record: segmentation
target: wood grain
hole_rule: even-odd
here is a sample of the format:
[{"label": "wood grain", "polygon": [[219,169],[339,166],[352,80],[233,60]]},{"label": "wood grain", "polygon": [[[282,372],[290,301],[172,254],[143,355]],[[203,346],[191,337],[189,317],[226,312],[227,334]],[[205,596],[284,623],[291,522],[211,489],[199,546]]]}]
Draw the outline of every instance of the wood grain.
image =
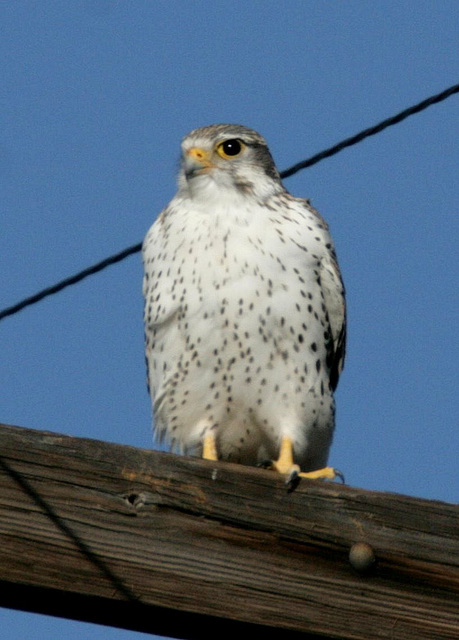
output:
[{"label": "wood grain", "polygon": [[[219,633],[261,631],[265,638],[317,638],[418,640],[459,638],[459,508],[454,505],[306,480],[289,494],[282,478],[271,471],[213,462],[4,425],[0,427],[0,605],[177,637],[208,639]],[[368,542],[376,557],[376,565],[367,573],[358,573],[349,562],[349,550],[355,542]]]}]

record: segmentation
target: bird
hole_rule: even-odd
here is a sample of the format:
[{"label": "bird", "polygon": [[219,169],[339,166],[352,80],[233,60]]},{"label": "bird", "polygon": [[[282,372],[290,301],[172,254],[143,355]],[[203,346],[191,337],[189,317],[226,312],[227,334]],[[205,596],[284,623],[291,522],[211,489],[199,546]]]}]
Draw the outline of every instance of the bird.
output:
[{"label": "bird", "polygon": [[237,124],[215,124],[193,130],[182,139],[178,191],[147,232],[142,249],[144,271],[143,288],[147,381],[152,403],[155,436],[176,453],[269,468],[284,474],[290,482],[295,478],[333,479],[342,474],[327,464],[335,426],[334,392],[344,363],[346,338],[345,291],[328,225],[307,199],[293,197],[285,188],[264,137],[252,129]]}]

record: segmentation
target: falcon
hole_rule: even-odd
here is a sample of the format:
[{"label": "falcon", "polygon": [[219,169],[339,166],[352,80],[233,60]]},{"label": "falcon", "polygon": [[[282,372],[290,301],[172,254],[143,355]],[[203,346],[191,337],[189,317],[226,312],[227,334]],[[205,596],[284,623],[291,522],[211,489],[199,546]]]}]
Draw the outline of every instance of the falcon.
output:
[{"label": "falcon", "polygon": [[343,364],[345,351],[345,293],[328,225],[306,199],[295,198],[286,191],[263,136],[241,125],[217,124],[193,130],[183,140],[177,193],[148,231],[143,245],[146,353],[148,384],[153,407],[155,435],[180,453],[250,465],[265,463],[290,479],[297,476],[332,479],[340,473],[326,465],[335,425],[334,393]]}]

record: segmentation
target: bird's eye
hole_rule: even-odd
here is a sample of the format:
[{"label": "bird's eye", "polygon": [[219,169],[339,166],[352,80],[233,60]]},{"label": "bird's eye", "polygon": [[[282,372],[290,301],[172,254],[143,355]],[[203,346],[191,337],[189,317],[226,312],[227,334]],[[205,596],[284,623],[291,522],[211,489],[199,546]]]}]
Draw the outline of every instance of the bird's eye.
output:
[{"label": "bird's eye", "polygon": [[218,145],[217,150],[218,154],[223,158],[227,159],[236,157],[242,152],[243,148],[243,144],[240,140],[236,139],[230,139],[223,142]]}]

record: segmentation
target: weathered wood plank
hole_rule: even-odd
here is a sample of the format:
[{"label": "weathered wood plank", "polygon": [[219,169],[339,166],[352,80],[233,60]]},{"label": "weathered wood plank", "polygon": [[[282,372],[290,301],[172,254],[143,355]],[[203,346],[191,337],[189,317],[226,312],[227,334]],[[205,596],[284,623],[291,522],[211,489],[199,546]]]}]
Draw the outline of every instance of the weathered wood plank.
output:
[{"label": "weathered wood plank", "polygon": [[[39,431],[3,426],[0,434],[0,605],[44,612],[174,636],[205,639],[249,623],[269,637],[303,637],[422,639],[459,639],[459,508],[454,505],[303,480],[295,491],[288,494],[282,479],[272,472],[222,463],[216,463]],[[359,574],[349,565],[348,554],[353,543],[365,541],[374,549],[378,564],[367,574]]]}]

